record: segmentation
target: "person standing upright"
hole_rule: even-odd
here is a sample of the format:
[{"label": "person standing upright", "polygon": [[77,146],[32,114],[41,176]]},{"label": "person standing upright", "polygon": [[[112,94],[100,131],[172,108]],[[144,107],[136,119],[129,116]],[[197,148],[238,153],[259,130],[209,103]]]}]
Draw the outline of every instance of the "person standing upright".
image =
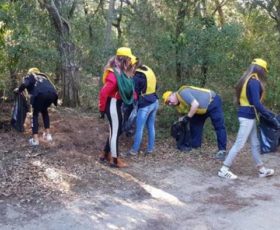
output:
[{"label": "person standing upright", "polygon": [[132,79],[127,76],[125,72],[129,71],[132,67],[131,59],[135,60],[135,57],[132,53],[130,48],[125,47],[118,48],[115,56],[109,59],[107,64],[104,69],[103,80],[102,78],[104,84],[100,91],[99,96],[99,106],[100,116],[102,119],[106,115],[109,121],[110,129],[110,134],[106,142],[103,153],[101,154],[100,159],[101,162],[107,161],[110,162],[110,166],[120,168],[127,167],[127,165],[124,161],[119,158],[119,151],[118,147],[119,137],[122,131],[122,114],[121,109],[122,103],[128,104],[132,104],[134,99],[133,100],[134,87]]},{"label": "person standing upright", "polygon": [[135,91],[137,95],[138,101],[138,108],[136,120],[136,131],[134,137],[134,142],[132,147],[129,152],[130,155],[137,155],[139,151],[142,140],[143,133],[145,125],[146,125],[148,132],[148,141],[147,148],[145,152],[146,155],[150,154],[154,151],[155,139],[155,125],[156,113],[158,109],[159,105],[158,101],[158,97],[156,93],[157,84],[156,77],[153,71],[149,66],[143,65],[138,58],[135,67],[135,74],[133,78],[135,86]]}]

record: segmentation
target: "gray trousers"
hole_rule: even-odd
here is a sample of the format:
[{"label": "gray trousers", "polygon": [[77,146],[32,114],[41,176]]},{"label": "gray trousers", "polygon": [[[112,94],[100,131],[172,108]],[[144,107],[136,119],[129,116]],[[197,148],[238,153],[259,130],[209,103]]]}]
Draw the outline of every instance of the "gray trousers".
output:
[{"label": "gray trousers", "polygon": [[261,160],[260,151],[260,143],[258,137],[257,130],[256,119],[250,119],[239,117],[239,122],[240,124],[236,140],[234,144],[230,150],[224,162],[222,163],[226,166],[229,167],[232,165],[235,158],[244,146],[248,139],[250,140],[251,150],[252,156],[257,166],[260,166],[264,164]]}]

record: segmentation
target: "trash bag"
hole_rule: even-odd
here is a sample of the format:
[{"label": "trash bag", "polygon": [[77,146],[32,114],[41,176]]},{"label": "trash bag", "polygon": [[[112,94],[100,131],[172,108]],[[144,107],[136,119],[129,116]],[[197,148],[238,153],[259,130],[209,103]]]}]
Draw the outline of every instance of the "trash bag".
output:
[{"label": "trash bag", "polygon": [[280,129],[276,129],[274,125],[272,124],[270,120],[262,116],[260,116],[260,121],[258,127],[258,131],[260,143],[261,151],[262,154],[273,152],[275,152],[276,151],[279,144],[280,133]]},{"label": "trash bag", "polygon": [[189,120],[188,122],[182,121],[176,121],[172,124],[171,129],[171,135],[176,141],[176,147],[181,151],[190,151],[191,149],[191,135],[189,125]]},{"label": "trash bag", "polygon": [[26,117],[28,110],[29,112],[29,107],[27,101],[27,100],[23,93],[19,93],[15,94],[15,100],[12,112],[11,124],[16,130],[20,132],[24,132],[24,124]]},{"label": "trash bag", "polygon": [[128,105],[124,105],[123,111],[124,115],[124,119],[123,124],[122,131],[125,132],[126,136],[129,137],[133,136],[135,134],[136,128],[136,120],[138,108],[138,106],[137,102],[132,103],[134,104],[127,106]]}]

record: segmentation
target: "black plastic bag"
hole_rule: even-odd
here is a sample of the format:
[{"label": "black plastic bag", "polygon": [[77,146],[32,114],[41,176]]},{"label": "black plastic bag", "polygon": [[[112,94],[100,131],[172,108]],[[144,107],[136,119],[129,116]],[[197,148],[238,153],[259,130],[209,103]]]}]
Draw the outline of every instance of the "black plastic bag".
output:
[{"label": "black plastic bag", "polygon": [[11,124],[16,130],[20,132],[24,132],[24,124],[26,117],[28,110],[29,112],[29,107],[27,101],[27,100],[23,93],[19,93],[15,94],[15,100],[12,112]]},{"label": "black plastic bag", "polygon": [[123,109],[124,113],[124,119],[123,124],[122,131],[125,132],[126,136],[129,137],[134,135],[136,130],[136,120],[138,108],[138,106],[137,102],[134,102],[132,105],[128,106],[125,105]]},{"label": "black plastic bag", "polygon": [[171,135],[176,141],[176,147],[181,151],[190,151],[191,149],[191,137],[189,125],[189,122],[181,121],[177,121],[173,123],[171,127]]},{"label": "black plastic bag", "polygon": [[260,142],[261,152],[263,154],[267,153],[274,152],[276,151],[279,144],[280,132],[280,130],[275,128],[268,118],[267,120],[266,118],[261,116],[260,119],[260,121],[258,127],[259,138]]}]

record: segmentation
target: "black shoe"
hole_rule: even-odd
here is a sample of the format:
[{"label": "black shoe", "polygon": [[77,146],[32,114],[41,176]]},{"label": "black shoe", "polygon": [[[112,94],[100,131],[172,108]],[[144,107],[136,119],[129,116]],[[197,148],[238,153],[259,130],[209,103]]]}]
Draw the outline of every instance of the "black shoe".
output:
[{"label": "black shoe", "polygon": [[177,149],[181,150],[179,151],[186,152],[190,152],[192,148],[190,147],[184,146]]},{"label": "black shoe", "polygon": [[216,154],[214,158],[218,160],[224,161],[226,156],[226,151],[224,150],[219,150]]}]

